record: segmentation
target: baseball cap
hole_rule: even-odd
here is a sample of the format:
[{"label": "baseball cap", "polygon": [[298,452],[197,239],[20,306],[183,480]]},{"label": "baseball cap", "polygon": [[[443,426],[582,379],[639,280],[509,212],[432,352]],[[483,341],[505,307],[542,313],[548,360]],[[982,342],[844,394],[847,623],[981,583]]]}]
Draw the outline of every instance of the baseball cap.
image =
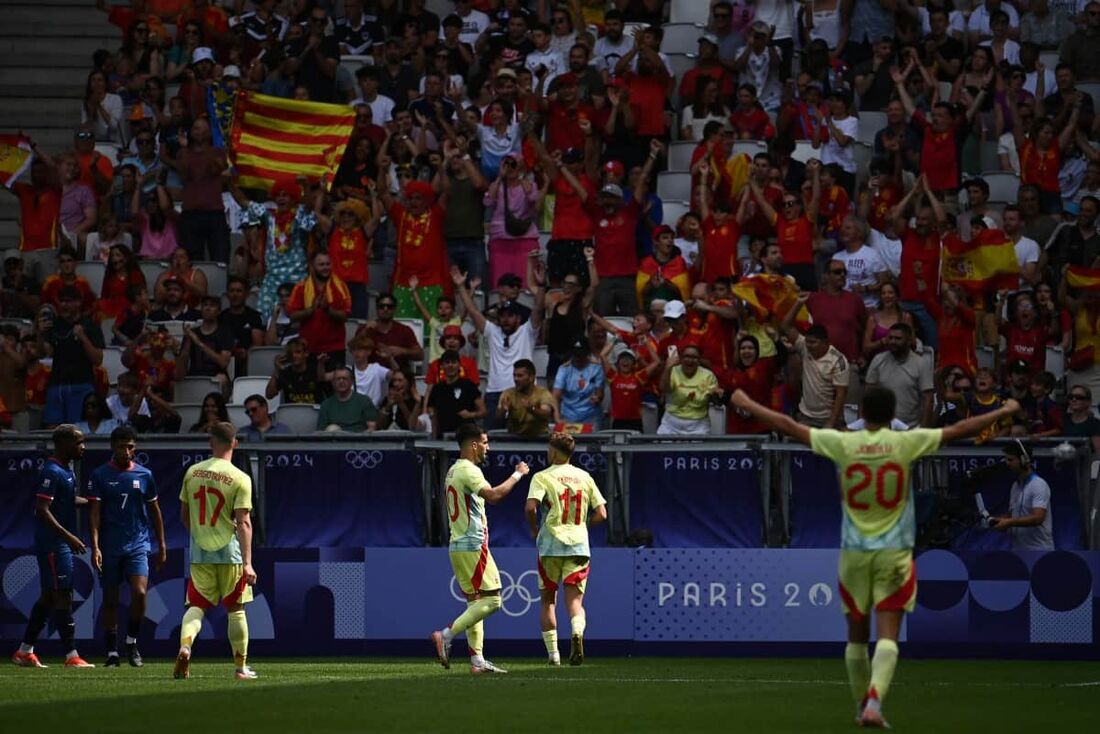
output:
[{"label": "baseball cap", "polygon": [[661,235],[666,233],[671,234],[675,237],[675,232],[669,225],[661,224],[654,228],[652,232],[652,238],[655,239]]},{"label": "baseball cap", "polygon": [[624,164],[617,160],[609,160],[604,163],[603,168],[606,171],[617,177],[623,175],[625,171]]},{"label": "baseball cap", "polygon": [[192,54],[191,65],[196,65],[202,61],[208,61],[214,64],[215,60],[211,47],[197,47]]},{"label": "baseball cap", "polygon": [[664,309],[664,317],[667,319],[672,319],[683,318],[686,314],[686,309],[684,303],[679,300],[671,300],[666,302]]},{"label": "baseball cap", "polygon": [[623,192],[620,186],[613,184],[607,184],[601,188],[600,193],[612,196],[619,198],[623,198]]},{"label": "baseball cap", "polygon": [[507,77],[513,79],[513,80],[517,78],[516,71],[508,67],[503,67],[496,73],[496,78]]},{"label": "baseball cap", "polygon": [[241,72],[238,66],[234,65],[227,65],[223,70],[222,74],[223,78],[234,78],[241,79]]}]

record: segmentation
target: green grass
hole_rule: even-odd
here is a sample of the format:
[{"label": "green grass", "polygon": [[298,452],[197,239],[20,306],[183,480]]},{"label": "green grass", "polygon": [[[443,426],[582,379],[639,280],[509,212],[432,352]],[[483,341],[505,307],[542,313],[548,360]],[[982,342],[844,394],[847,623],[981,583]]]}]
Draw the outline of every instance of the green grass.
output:
[{"label": "green grass", "polygon": [[[459,659],[449,672],[430,661],[409,659],[253,660],[259,681],[235,682],[230,661],[198,655],[188,681],[171,680],[171,662],[151,660],[144,669],[64,670],[54,658],[48,671],[0,667],[0,731],[83,731],[205,734],[226,731],[299,732],[575,732],[814,732],[851,732],[854,714],[841,660],[800,660],[637,658],[589,659],[582,667],[551,669],[538,659],[500,659],[511,673],[498,677],[471,676]],[[1100,663],[903,660],[884,709],[896,732],[930,732],[1081,732],[1094,730],[1100,718]]]}]

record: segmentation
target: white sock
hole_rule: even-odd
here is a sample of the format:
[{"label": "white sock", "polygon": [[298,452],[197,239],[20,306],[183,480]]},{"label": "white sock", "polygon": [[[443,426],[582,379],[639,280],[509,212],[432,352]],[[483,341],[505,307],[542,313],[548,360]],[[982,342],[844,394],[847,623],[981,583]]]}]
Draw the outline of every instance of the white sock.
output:
[{"label": "white sock", "polygon": [[185,645],[180,647],[180,654],[185,654],[190,657],[191,651],[191,647]]},{"label": "white sock", "polygon": [[472,665],[481,665],[485,662],[483,657],[479,654],[476,654],[469,657]]},{"label": "white sock", "polygon": [[131,644],[135,644],[137,640],[133,637],[127,636],[125,639],[125,644],[129,645]]},{"label": "white sock", "polygon": [[27,654],[33,653],[34,649],[33,645],[28,645],[25,643],[21,643],[19,650],[20,653]]},{"label": "white sock", "polygon": [[76,650],[73,650],[66,654],[66,660],[74,659],[80,656]]},{"label": "white sock", "polygon": [[118,657],[119,655],[120,654],[116,651],[109,651],[108,653],[108,657]]},{"label": "white sock", "polygon": [[449,626],[442,630],[442,636],[444,641],[448,643],[452,642],[454,638],[453,634]]}]

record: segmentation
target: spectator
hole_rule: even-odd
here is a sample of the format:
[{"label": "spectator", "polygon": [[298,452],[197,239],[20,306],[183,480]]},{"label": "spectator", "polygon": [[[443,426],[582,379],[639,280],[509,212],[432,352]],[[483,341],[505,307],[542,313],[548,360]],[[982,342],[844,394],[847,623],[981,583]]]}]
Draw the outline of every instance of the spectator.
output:
[{"label": "spectator", "polygon": [[460,358],[458,353],[448,349],[439,360],[445,378],[431,386],[428,390],[425,403],[431,423],[433,436],[439,438],[444,434],[453,433],[461,422],[479,420],[487,415],[486,403],[476,385],[469,380],[460,376]]},{"label": "spectator", "polygon": [[376,125],[389,125],[393,120],[394,111],[396,106],[396,100],[380,92],[380,72],[378,68],[372,65],[363,65],[356,73],[356,77],[360,91],[360,95],[352,104],[363,104],[370,108],[371,121]]},{"label": "spectator", "polygon": [[[972,240],[975,234],[972,230],[971,223],[975,218],[988,217],[991,222],[984,225],[988,229],[1002,228],[1002,216],[1000,211],[988,205],[990,191],[988,183],[982,178],[978,177],[965,181],[963,187],[967,194],[968,206],[965,216],[960,216],[958,223],[958,234],[964,240]],[[1007,213],[1010,207],[1006,207],[1003,211]],[[1013,234],[1005,227],[1006,233]],[[1010,208],[1015,210],[1015,206]]]},{"label": "spectator", "polygon": [[97,207],[95,192],[80,181],[76,158],[68,154],[64,154],[58,158],[58,164],[62,186],[59,215],[62,233],[68,238],[79,254],[84,251],[87,235],[97,224]]},{"label": "spectator", "polygon": [[784,336],[793,344],[795,354],[801,358],[801,397],[797,410],[797,421],[809,426],[843,429],[843,410],[850,383],[850,367],[847,359],[837,348],[829,344],[829,333],[823,325],[815,324],[802,336],[792,324],[799,305],[804,304],[808,298],[806,294],[801,294],[795,307],[790,310],[781,325]]},{"label": "spectator", "polygon": [[660,366],[660,362],[653,360],[643,367],[639,366],[638,356],[629,347],[621,350],[616,357],[616,364],[612,367],[609,358],[615,343],[610,340],[600,355],[606,381],[611,393],[610,407],[611,429],[643,432],[641,405],[653,375]]},{"label": "spectator", "polygon": [[[497,9],[491,18],[491,23],[487,32],[483,34],[476,45],[479,54],[487,54],[488,58],[498,58],[503,62],[503,66],[517,72],[525,68],[526,57],[536,49],[529,37],[528,29],[535,19],[527,8],[513,0],[513,4],[519,8],[509,9],[503,6]],[[500,29],[506,25],[506,32]]]},{"label": "spectator", "polygon": [[154,296],[156,301],[163,303],[167,298],[167,285],[173,278],[182,290],[182,302],[191,307],[197,307],[201,299],[208,294],[208,281],[205,273],[202,269],[195,267],[187,249],[181,246],[172,251],[168,269],[160,274],[154,287]]},{"label": "spectator", "polygon": [[112,431],[120,426],[119,422],[112,417],[103,398],[95,392],[90,392],[82,400],[79,420],[65,422],[73,422],[84,435],[109,435]]},{"label": "spectator", "polygon": [[1005,64],[1012,66],[1020,65],[1019,55],[1020,47],[1016,41],[1009,37],[1009,16],[1003,11],[997,11],[990,16],[990,30],[991,36],[990,40],[983,42],[982,46],[990,49],[993,57],[994,64],[998,66]]},{"label": "spectator", "polygon": [[305,343],[301,338],[294,338],[286,346],[284,353],[277,356],[275,360],[275,371],[270,377],[265,390],[266,399],[271,399],[279,395],[282,404],[319,404],[324,398],[320,364],[317,359],[311,356]]},{"label": "spectator", "polygon": [[248,352],[252,347],[264,345],[264,331],[263,322],[259,312],[246,304],[249,291],[247,281],[237,276],[229,276],[226,294],[228,306],[219,316],[220,325],[226,327],[233,336],[235,345],[233,352],[236,363],[236,375],[246,374],[246,369]]},{"label": "spectator", "polygon": [[424,351],[415,333],[407,325],[393,320],[397,302],[392,293],[383,293],[378,295],[376,300],[377,320],[360,326],[355,335],[368,335],[377,345],[375,361],[386,361],[392,357],[402,369],[410,367],[412,362],[424,360]]},{"label": "spectator", "polygon": [[806,165],[812,181],[811,196],[803,214],[803,200],[798,194],[784,194],[782,198],[782,217],[778,214],[755,180],[750,179],[749,187],[758,209],[775,228],[777,241],[781,248],[786,272],[791,275],[802,290],[815,290],[817,280],[814,265],[814,254],[816,249],[815,226],[817,219],[821,194],[820,161],[812,160]]},{"label": "spectator", "polygon": [[219,323],[221,307],[220,297],[206,296],[201,300],[200,307],[201,321],[197,327],[187,324],[183,326],[184,337],[180,352],[177,358],[177,380],[186,377],[212,377],[216,379],[223,393],[228,393],[230,380],[227,371],[231,360],[234,343],[232,333]]},{"label": "spectator", "polygon": [[148,384],[145,388],[145,399],[150,404],[151,416],[146,433],[163,434],[181,434],[181,416],[174,408],[172,404],[157,394]]},{"label": "spectator", "polygon": [[1038,243],[1041,249],[1046,249],[1056,231],[1058,224],[1056,219],[1041,212],[1041,193],[1036,185],[1024,184],[1019,187],[1017,198],[1017,206],[1023,220],[1022,235]]},{"label": "spectator", "polygon": [[1100,60],[1097,59],[1096,44],[1100,36],[1100,4],[1094,0],[1086,5],[1082,14],[1085,20],[1084,26],[1062,41],[1059,54],[1059,67],[1066,65],[1072,69],[1074,75],[1078,78],[1091,81],[1100,80]]},{"label": "spectator", "polygon": [[332,273],[332,261],[326,249],[318,249],[313,253],[309,275],[295,286],[287,306],[289,318],[300,323],[300,334],[308,346],[311,354],[316,355],[334,365],[343,365],[345,360],[345,325],[351,309],[351,297],[346,285]]},{"label": "spectator", "polygon": [[888,267],[877,251],[866,244],[870,237],[870,227],[864,219],[854,216],[844,217],[839,234],[840,243],[843,248],[834,254],[830,267],[835,267],[835,263],[841,263],[846,271],[846,279],[844,289],[860,296],[867,308],[874,308],[879,299],[879,293],[889,274]]},{"label": "spectator", "polygon": [[[926,9],[922,7],[918,10],[923,14],[927,14],[925,33],[921,50],[920,62],[923,66],[936,69],[936,77],[938,81],[952,82],[961,71],[965,50],[961,42],[963,21],[961,14],[956,11],[949,11],[944,7],[936,7]],[[954,24],[957,16],[959,25]]]},{"label": "spectator", "polygon": [[[30,183],[16,181],[9,189],[19,200],[19,217],[20,227],[19,248],[21,257],[29,274],[39,283],[56,269],[57,251],[61,242],[59,220],[63,192],[56,177],[56,171],[39,155],[32,162],[30,170]],[[37,145],[32,143],[32,150],[37,151]]]},{"label": "spectator", "polygon": [[[595,167],[579,149],[571,148],[560,154],[548,155],[541,142],[533,138],[534,147],[538,152],[556,195],[551,238],[547,246],[547,265],[550,285],[558,285],[567,273],[576,273],[587,282],[587,270],[583,250],[592,245],[596,225],[588,211],[597,195],[594,182],[595,172],[581,170]],[[591,132],[591,125],[586,119],[584,127]]]},{"label": "spectator", "polygon": [[1080,111],[1079,105],[1065,108],[1069,112],[1067,121],[1064,113],[1054,121],[1044,118],[1037,119],[1026,136],[1022,125],[1014,125],[1012,129],[1020,162],[1020,182],[1026,184],[1033,184],[1039,188],[1041,212],[1048,214],[1059,214],[1062,208],[1061,189],[1059,181],[1059,172],[1062,166],[1062,152],[1075,138]]},{"label": "spectator", "polygon": [[123,143],[122,125],[123,117],[123,101],[118,95],[108,91],[106,75],[101,70],[94,70],[88,74],[83,104],[81,110],[81,124],[90,124],[97,141],[102,142]]},{"label": "spectator", "polygon": [[[386,365],[375,361],[375,343],[369,336],[361,335],[353,338],[348,344],[352,357],[349,367],[352,371],[356,391],[369,397],[376,406],[381,406],[388,379],[398,371],[396,363],[391,357]],[[331,373],[325,375],[327,380],[331,380]],[[333,363],[334,366],[341,363]]]},{"label": "spectator", "polygon": [[158,287],[163,294],[160,300],[161,306],[149,315],[148,320],[154,323],[168,321],[198,322],[202,319],[201,313],[196,309],[188,306],[185,300],[185,290],[184,281],[178,277],[173,275],[158,281]]},{"label": "spectator", "polygon": [[337,101],[336,79],[340,56],[339,42],[331,32],[327,11],[322,7],[313,7],[310,11],[306,32],[298,41],[289,41],[286,46],[287,63],[286,71],[294,74],[297,85],[305,87],[309,92],[309,99],[318,102],[332,103]]},{"label": "spectator", "polygon": [[1064,8],[1060,5],[1052,7],[1050,0],[1032,0],[1028,5],[1028,12],[1024,13],[1020,20],[1020,41],[1024,44],[1030,43],[1046,48],[1057,48],[1074,33],[1074,26]]},{"label": "spectator", "polygon": [[532,74],[538,85],[537,90],[544,94],[549,92],[551,82],[566,70],[566,59],[559,49],[552,47],[551,42],[553,38],[550,27],[542,23],[536,22],[531,27],[530,38],[534,50],[526,54],[523,64]]},{"label": "spectator", "polygon": [[[114,177],[114,163],[96,150],[94,133],[89,125],[83,125],[74,130],[73,148],[78,174],[77,181],[90,189],[97,198],[109,193]],[[68,153],[58,156],[56,162],[41,150],[34,150],[51,168],[58,168],[62,166],[64,158],[69,157]],[[65,172],[62,168],[60,177],[63,185],[67,180]]]},{"label": "spectator", "polygon": [[976,318],[974,310],[967,304],[964,292],[957,286],[944,287],[942,294],[942,308],[933,310],[937,315],[937,327],[941,347],[936,356],[938,366],[956,365],[965,369],[968,375],[973,374],[977,367],[976,344]]},{"label": "spectator", "polygon": [[377,428],[378,411],[371,399],[353,390],[353,376],[350,368],[339,366],[333,372],[332,383],[334,392],[321,403],[317,424],[317,431],[373,432]]},{"label": "spectator", "polygon": [[[206,253],[210,260],[225,263],[229,261],[229,234],[222,201],[222,174],[228,165],[223,151],[212,146],[210,122],[204,118],[198,118],[192,123],[189,136],[181,141],[182,147],[174,158],[162,148],[161,159],[176,171],[182,180],[182,211],[180,227],[181,240],[192,259],[203,260]],[[269,227],[269,239],[286,237],[285,231],[276,231],[276,227]],[[280,230],[285,230],[287,223],[282,223]],[[240,201],[242,208],[248,204]]]},{"label": "spectator", "polygon": [[127,286],[126,297],[127,308],[116,318],[111,326],[112,338],[112,346],[125,346],[137,339],[145,332],[148,316],[151,310],[151,304],[147,289],[144,284]]},{"label": "spectator", "polygon": [[[1020,288],[1031,288],[1040,279],[1039,262],[1041,254],[1038,243],[1022,234],[1022,220],[1019,208],[1013,205],[1007,205],[1003,213],[1003,231],[1014,244],[1015,254],[1020,271]],[[991,218],[984,218],[983,227],[989,229],[995,225]]]},{"label": "spectator", "polygon": [[152,391],[169,400],[173,395],[176,370],[174,360],[167,357],[169,349],[175,352],[179,343],[164,330],[151,331],[147,329],[127,346],[122,356],[124,366],[139,377],[144,387],[144,394],[154,408],[156,407],[149,396]]},{"label": "spectator", "polygon": [[[779,109],[781,86],[781,67],[784,63],[774,39],[776,28],[758,19],[752,26],[748,38],[748,42],[733,64],[733,70],[739,74],[739,84],[750,84],[756,91],[761,105],[765,111],[773,113]],[[773,5],[781,4],[784,0],[777,0]],[[786,42],[792,43],[789,37]]]},{"label": "spectator", "polygon": [[942,203],[932,191],[927,177],[923,174],[917,183],[893,209],[888,217],[893,220],[903,222],[909,203],[918,192],[922,191],[926,194],[929,205],[920,207],[916,214],[914,228],[902,225],[898,234],[903,242],[899,288],[903,308],[912,314],[919,327],[923,344],[937,350],[939,343],[936,324],[928,308],[936,302],[937,294],[935,284],[939,280],[941,239],[936,227],[946,222],[946,214]]},{"label": "spectator", "polygon": [[81,313],[81,293],[75,286],[65,285],[58,292],[59,305],[55,317],[52,307],[39,315],[37,322],[38,341],[37,346],[38,354],[44,357],[51,357],[53,366],[49,374],[46,402],[42,417],[43,426],[51,426],[76,421],[81,415],[85,397],[94,390],[95,368],[102,364],[104,343],[102,332],[99,325]]},{"label": "spectator", "polygon": [[546,297],[545,302],[546,314],[545,319],[546,327],[545,340],[549,357],[546,376],[548,383],[552,382],[559,366],[569,360],[573,345],[584,336],[586,328],[585,315],[590,311],[599,279],[597,275],[593,248],[587,247],[584,251],[588,266],[589,284],[587,288],[583,287],[581,274],[567,272],[561,282],[561,291]]},{"label": "spectator", "polygon": [[388,391],[379,405],[378,426],[380,430],[400,430],[419,431],[424,429],[424,417],[421,413],[421,397],[417,394],[414,379],[410,373],[395,369],[389,382]]},{"label": "spectator", "polygon": [[1027,396],[1021,404],[1025,416],[1024,435],[1034,439],[1058,436],[1064,434],[1064,419],[1062,409],[1051,396],[1056,383],[1054,375],[1045,370],[1031,377]]},{"label": "spectator", "polygon": [[539,189],[531,177],[527,175],[523,155],[508,152],[502,160],[499,173],[485,192],[483,204],[490,212],[488,252],[489,276],[492,282],[498,282],[505,274],[525,272],[527,254],[538,247],[538,229],[535,222],[539,198]]},{"label": "spectator", "polygon": [[[467,343],[460,324],[450,324],[443,327],[438,343],[440,350],[440,357],[444,351],[454,351],[460,354],[460,364],[459,371],[460,377],[470,380],[475,386],[480,386],[480,377],[476,360],[460,353]],[[426,373],[426,384],[431,385],[444,379],[443,369],[439,357],[429,363]]]},{"label": "spectator", "polygon": [[590,360],[590,349],[588,343],[582,339],[575,342],[572,346],[569,360],[556,371],[554,379],[553,396],[555,400],[561,407],[561,419],[565,422],[591,425],[594,430],[600,430],[603,416],[602,404],[606,385],[602,366]]},{"label": "spectator", "polygon": [[249,419],[249,425],[244,427],[240,431],[246,441],[261,441],[265,435],[286,435],[295,433],[290,427],[273,419],[270,415],[267,401],[262,395],[254,394],[247,397],[244,402],[245,412]]},{"label": "spectator", "polygon": [[775,132],[768,115],[760,104],[755,86],[744,82],[737,89],[737,104],[729,116],[729,122],[732,126],[735,139],[744,140],[769,140],[774,136]]},{"label": "spectator", "polygon": [[111,248],[107,266],[104,276],[97,310],[100,319],[118,319],[132,304],[126,294],[131,287],[145,287],[145,278],[131,250],[124,245],[116,245]]},{"label": "spectator", "polygon": [[514,386],[503,391],[498,400],[496,418],[498,423],[503,424],[509,433],[526,438],[533,438],[547,435],[549,424],[559,421],[558,405],[556,400],[549,390],[536,383],[535,366],[530,360],[522,359],[516,362],[513,372]]},{"label": "spectator", "polygon": [[1055,70],[1055,89],[1042,99],[1042,109],[1046,115],[1057,118],[1063,114],[1067,107],[1080,106],[1079,121],[1084,130],[1089,130],[1095,118],[1095,102],[1089,93],[1076,87],[1077,76],[1074,67],[1065,63],[1059,63]]},{"label": "spectator", "polygon": [[814,148],[822,147],[821,162],[829,171],[836,167],[836,181],[851,197],[855,192],[855,176],[856,172],[855,151],[855,144],[859,129],[859,120],[850,114],[851,100],[850,94],[843,90],[833,90],[828,97],[828,108],[822,124],[815,128]]},{"label": "spectator", "polygon": [[1040,319],[1031,293],[1017,293],[1013,307],[1014,316],[1006,323],[1001,321],[1000,308],[995,306],[994,313],[999,323],[999,333],[1007,340],[1003,357],[1007,362],[1024,361],[1028,366],[1031,375],[1043,370],[1046,357],[1047,332]]},{"label": "spectator", "polygon": [[[498,298],[497,303],[511,302],[520,318],[520,323],[528,321],[532,310],[519,301],[524,280],[518,275],[509,272],[504,274],[498,279],[496,291]],[[498,321],[497,304],[489,305],[483,312],[490,320]],[[531,250],[527,252],[522,268],[526,273],[526,259],[530,257]]]},{"label": "spectator", "polygon": [[209,433],[212,427],[219,422],[230,422],[228,411],[225,399],[221,392],[214,391],[207,394],[203,399],[200,410],[199,421],[188,428],[188,433]]},{"label": "spectator", "polygon": [[866,387],[882,386],[892,391],[897,399],[896,417],[911,427],[921,426],[928,427],[933,426],[933,390],[934,386],[933,371],[931,363],[912,351],[913,335],[912,328],[904,323],[897,323],[890,327],[887,343],[888,349],[874,357],[867,370]]},{"label": "spectator", "polygon": [[[733,368],[724,372],[720,380],[724,389],[730,394],[740,389],[761,404],[771,404],[775,375],[775,359],[760,359],[760,344],[756,337],[741,331],[736,337],[737,357]],[[742,410],[734,407],[731,403],[727,411],[727,419],[726,432],[733,435],[769,433],[769,429]]]},{"label": "spectator", "polygon": [[279,286],[277,290],[277,301],[273,307],[271,315],[268,320],[264,340],[264,344],[268,346],[285,345],[291,340],[298,337],[298,324],[290,320],[287,314],[287,305],[295,284],[285,283]]},{"label": "spectator", "polygon": [[1068,361],[1067,383],[1070,387],[1084,385],[1095,393],[1100,389],[1100,294],[1094,291],[1083,291],[1079,293],[1071,293],[1066,287],[1066,282],[1063,278],[1059,293],[1073,317],[1075,350]]},{"label": "spectator", "polygon": [[21,336],[18,328],[11,324],[1,324],[0,329],[0,399],[11,413],[20,413],[26,408],[26,388],[27,356],[21,349]]},{"label": "spectator", "polygon": [[1081,198],[1078,216],[1072,225],[1060,228],[1047,251],[1052,271],[1060,277],[1063,267],[1068,264],[1083,267],[1092,267],[1100,255],[1100,232],[1097,228],[1098,216],[1100,212],[1100,200],[1092,196]]},{"label": "spectator", "polygon": [[1035,288],[1036,307],[1039,315],[1039,320],[1046,329],[1048,334],[1047,346],[1060,346],[1064,353],[1071,353],[1071,349],[1073,333],[1073,321],[1068,309],[1055,300],[1054,289],[1049,283],[1042,281]]},{"label": "spectator", "polygon": [[[906,120],[906,109],[899,99],[891,99],[885,107],[887,125],[875,134],[873,150],[875,156],[892,158],[896,151],[901,153],[904,169],[915,174],[919,172],[922,141],[922,135]],[[884,173],[880,169],[879,176]]]},{"label": "spectator", "polygon": [[[394,200],[390,194],[388,173],[384,177],[380,192],[381,201],[396,230],[397,256],[392,279],[395,292],[390,296],[398,306],[394,315],[406,318],[418,318],[418,314],[407,286],[411,277],[416,277],[425,302],[434,308],[436,299],[449,288],[446,279],[446,248],[444,231],[447,213],[447,198],[446,189],[450,184],[446,171],[451,165],[451,159],[460,153],[452,148],[448,148],[436,177],[436,186],[445,192],[437,201],[433,185],[420,181],[408,182],[404,188],[404,203]],[[386,341],[375,338],[380,344]]]},{"label": "spectator", "polygon": [[4,259],[4,273],[0,281],[0,312],[10,317],[27,319],[33,317],[38,308],[42,291],[42,286],[32,278],[26,275],[24,271],[24,261],[20,257],[10,256]]},{"label": "spectator", "polygon": [[665,412],[657,431],[658,435],[707,435],[710,431],[708,412],[712,397],[721,393],[714,372],[700,365],[701,351],[698,345],[690,342],[670,351],[661,378],[661,390],[665,400]]},{"label": "spectator", "polygon": [[140,433],[145,433],[151,422],[151,412],[149,404],[145,398],[143,386],[140,378],[134,372],[123,372],[117,377],[117,391],[106,398],[106,405],[110,414],[119,425],[131,425]]},{"label": "spectator", "polygon": [[[695,134],[681,137],[687,140],[702,138],[703,127],[701,117],[722,121],[729,117],[729,112],[721,102],[721,98],[729,98],[733,92],[733,77],[727,74],[719,56],[718,37],[711,33],[703,33],[699,38],[699,52],[696,57],[694,66],[686,71],[680,79],[680,104],[684,105],[683,127],[688,127],[688,110],[694,107],[692,114],[695,124],[692,129]],[[697,106],[703,97],[707,97],[704,107]],[[714,82],[714,88],[709,87],[708,81]]]},{"label": "spectator", "polygon": [[1091,389],[1084,385],[1078,385],[1071,388],[1068,393],[1068,412],[1063,425],[1063,435],[1072,438],[1088,438],[1090,442],[1090,448],[1094,454],[1100,453],[1100,419],[1094,414]]},{"label": "spectator", "polygon": [[[514,385],[514,365],[522,359],[531,360],[542,327],[545,303],[543,289],[535,284],[535,306],[526,322],[521,322],[519,312],[514,301],[506,301],[497,306],[499,324],[488,321],[474,302],[465,283],[466,275],[453,268],[451,274],[457,292],[461,299],[467,314],[474,324],[476,331],[486,339],[489,361],[488,377],[485,389],[485,401],[489,415],[498,416],[497,406],[502,392]],[[528,268],[529,284],[534,279],[535,269],[532,262],[537,256],[537,250],[529,254]]]},{"label": "spectator", "polygon": [[[695,86],[682,112],[680,134],[681,140],[703,140],[705,126],[711,122],[725,123],[730,117],[731,112],[721,99],[719,81],[709,75],[701,75],[694,77]],[[709,46],[700,39],[700,48]],[[688,82],[689,70],[681,87]],[[683,100],[683,91],[680,96]]]},{"label": "spectator", "polygon": [[95,296],[89,283],[86,279],[76,273],[77,253],[69,246],[63,246],[57,255],[58,271],[46,278],[41,289],[41,302],[55,309],[60,309],[60,292],[67,287],[75,288],[79,296],[81,314],[87,316],[93,316]]},{"label": "spectator", "polygon": [[636,295],[639,306],[647,311],[654,300],[668,300],[681,301],[690,299],[690,276],[687,264],[673,244],[674,232],[666,225],[661,225],[655,229],[653,237],[654,243],[654,252],[642,260],[639,264],[635,280]]},{"label": "spectator", "polygon": [[[374,196],[374,189],[369,189],[370,195],[366,203],[354,198],[347,199],[336,204],[332,220],[319,210],[317,214],[321,232],[327,232],[328,253],[331,259],[334,276],[346,285],[350,296],[350,314],[352,318],[365,319],[368,315],[369,261],[372,255],[372,240],[381,219],[381,208]],[[323,190],[319,189],[319,199]]]}]

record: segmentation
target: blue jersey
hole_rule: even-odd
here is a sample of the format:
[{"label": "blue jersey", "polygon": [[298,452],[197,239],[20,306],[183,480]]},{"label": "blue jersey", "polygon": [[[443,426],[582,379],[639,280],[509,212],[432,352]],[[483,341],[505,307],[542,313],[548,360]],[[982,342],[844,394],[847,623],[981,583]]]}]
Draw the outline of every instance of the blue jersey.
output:
[{"label": "blue jersey", "polygon": [[121,469],[111,461],[94,470],[89,481],[87,499],[100,503],[100,523],[99,546],[105,556],[115,556],[135,552],[146,552],[150,551],[149,525],[146,504],[157,500],[157,488],[152,473],[145,467],[135,463],[128,469]]},{"label": "blue jersey", "polygon": [[[50,500],[50,511],[61,526],[73,534],[77,534],[76,511],[76,477],[70,466],[63,464],[51,456],[46,461],[40,471],[36,492],[36,497]],[[37,551],[47,552],[62,546],[67,547],[66,541],[59,536],[36,515],[35,528],[35,547]]]}]

